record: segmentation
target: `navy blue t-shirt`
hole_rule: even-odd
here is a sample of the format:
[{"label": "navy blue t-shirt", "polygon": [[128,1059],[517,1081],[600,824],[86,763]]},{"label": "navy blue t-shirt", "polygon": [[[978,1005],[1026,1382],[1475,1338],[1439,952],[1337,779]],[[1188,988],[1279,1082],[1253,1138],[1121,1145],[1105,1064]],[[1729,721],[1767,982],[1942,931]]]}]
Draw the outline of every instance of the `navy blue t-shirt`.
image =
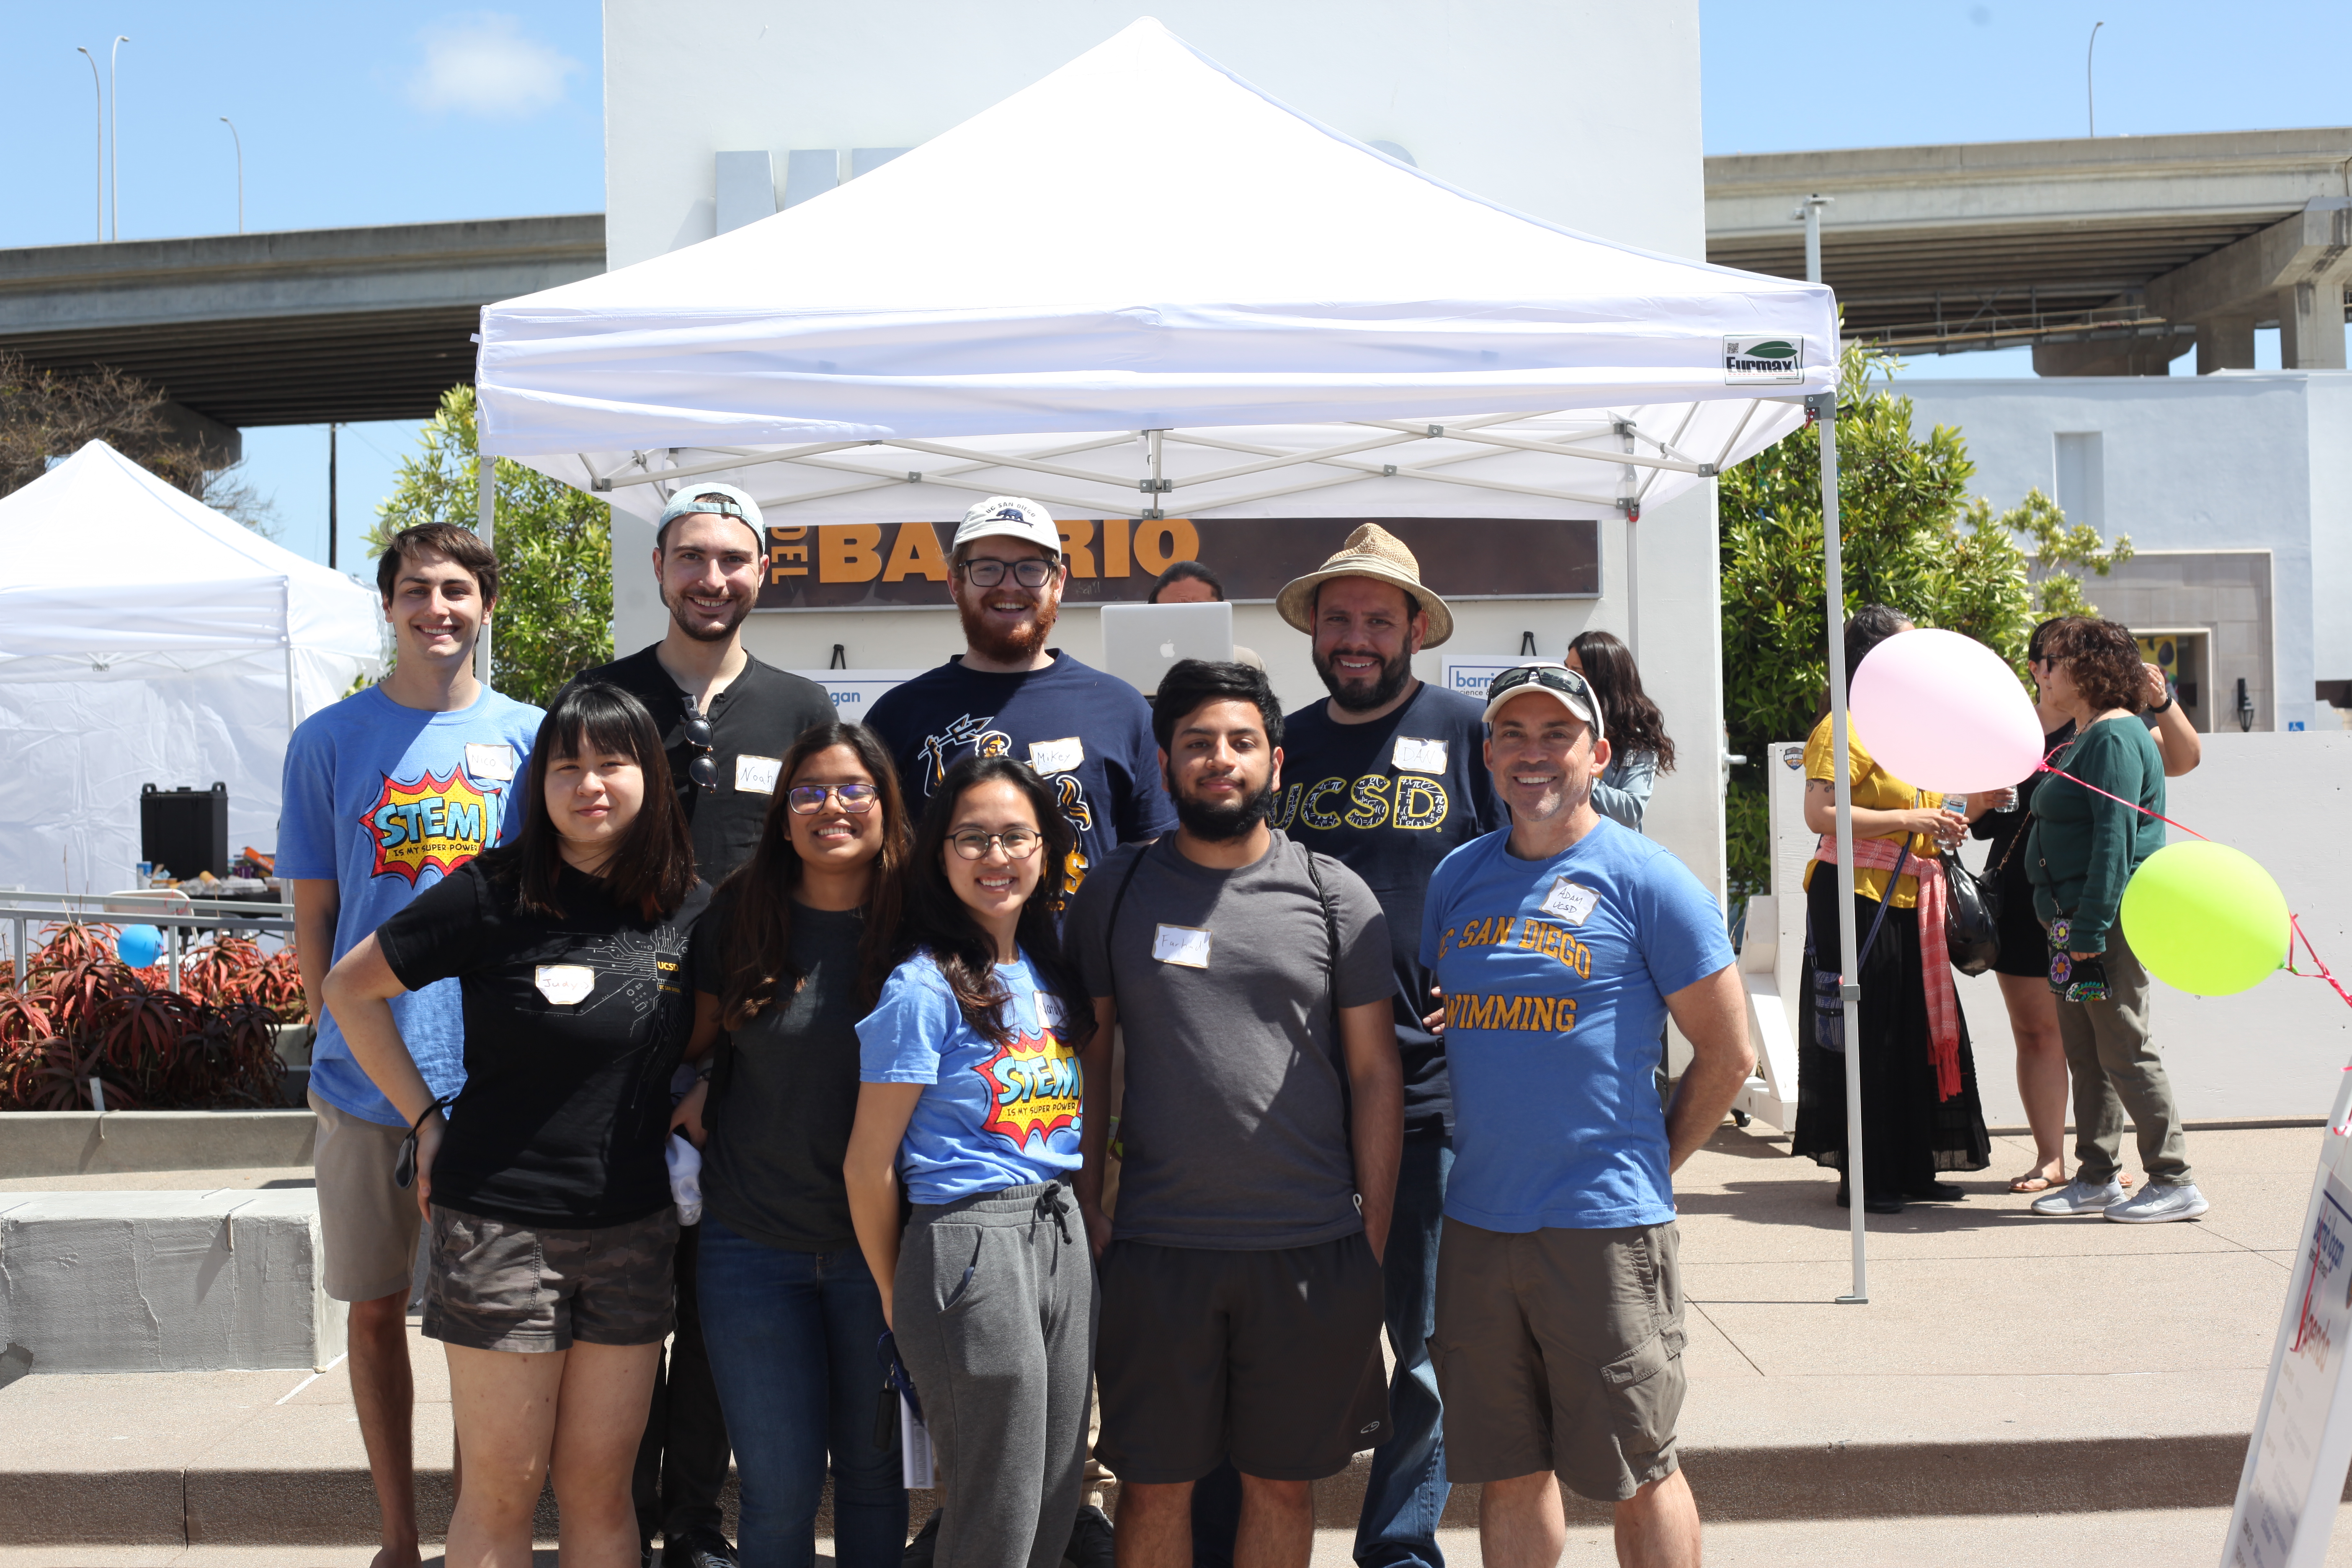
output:
[{"label": "navy blue t-shirt", "polygon": [[966,669],[960,656],[887,693],[876,702],[865,721],[882,737],[893,754],[909,810],[919,816],[935,785],[954,763],[972,755],[1006,755],[1030,764],[1057,794],[1062,812],[1077,833],[1078,845],[1065,870],[1071,894],[1118,844],[1159,837],[1177,823],[1161,779],[1149,705],[1131,685],[1053,649],[1051,666],[1034,671],[1003,675]]},{"label": "navy blue t-shirt", "polygon": [[1395,1012],[1405,1087],[1405,1123],[1408,1132],[1444,1135],[1451,1131],[1453,1110],[1444,1042],[1422,1026],[1434,978],[1420,958],[1420,941],[1424,894],[1438,866],[1449,853],[1504,824],[1483,759],[1482,705],[1468,697],[1423,682],[1415,695],[1388,716],[1362,724],[1338,724],[1320,700],[1285,718],[1283,785],[1273,823],[1297,843],[1340,860],[1371,889],[1388,920],[1395,978]]}]

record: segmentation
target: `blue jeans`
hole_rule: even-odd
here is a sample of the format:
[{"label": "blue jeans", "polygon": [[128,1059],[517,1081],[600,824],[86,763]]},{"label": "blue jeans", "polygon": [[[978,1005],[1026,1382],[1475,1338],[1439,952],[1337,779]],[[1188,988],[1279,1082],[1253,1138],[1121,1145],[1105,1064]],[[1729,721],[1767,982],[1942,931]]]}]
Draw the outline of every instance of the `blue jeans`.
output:
[{"label": "blue jeans", "polygon": [[[1386,1327],[1396,1362],[1390,1394],[1391,1437],[1374,1451],[1353,1554],[1361,1568],[1444,1568],[1434,1533],[1450,1491],[1444,1463],[1440,1396],[1426,1346],[1434,1321],[1434,1292],[1444,1189],[1454,1159],[1451,1144],[1441,1137],[1408,1135],[1402,1147],[1392,1221],[1383,1258]],[[1195,1483],[1192,1502],[1194,1568],[1231,1568],[1240,1509],[1240,1479],[1229,1461]]]},{"label": "blue jeans", "polygon": [[874,1438],[881,1373],[875,1348],[885,1329],[878,1291],[858,1249],[803,1254],[753,1241],[705,1216],[698,1279],[704,1334],[737,1460],[741,1494],[737,1548],[744,1568],[810,1568],[814,1561],[814,1526],[830,1451],[834,1481],[835,1560],[844,1568],[898,1568],[907,1538],[908,1503],[896,1442],[877,1448]]}]

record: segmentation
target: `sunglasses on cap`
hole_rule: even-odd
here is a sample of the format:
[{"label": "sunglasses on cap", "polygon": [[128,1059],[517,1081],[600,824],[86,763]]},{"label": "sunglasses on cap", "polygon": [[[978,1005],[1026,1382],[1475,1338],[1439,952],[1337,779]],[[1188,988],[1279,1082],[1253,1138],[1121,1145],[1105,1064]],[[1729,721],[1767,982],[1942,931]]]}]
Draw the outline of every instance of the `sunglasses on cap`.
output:
[{"label": "sunglasses on cap", "polygon": [[1570,709],[1591,726],[1596,741],[1601,737],[1603,729],[1600,704],[1584,675],[1560,665],[1536,663],[1514,667],[1496,676],[1487,689],[1484,717],[1490,724],[1502,702],[1527,690],[1540,690],[1558,695]]}]

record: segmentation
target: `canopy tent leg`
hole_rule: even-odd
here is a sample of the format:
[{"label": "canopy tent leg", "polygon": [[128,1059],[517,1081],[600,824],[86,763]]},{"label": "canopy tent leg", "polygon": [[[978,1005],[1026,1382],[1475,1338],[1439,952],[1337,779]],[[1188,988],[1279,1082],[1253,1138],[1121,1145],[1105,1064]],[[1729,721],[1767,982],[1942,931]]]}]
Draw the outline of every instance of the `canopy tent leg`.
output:
[{"label": "canopy tent leg", "polygon": [[1819,442],[1824,539],[1826,605],[1839,904],[1840,971],[1847,1128],[1843,1171],[1849,1194],[1852,1249],[1852,1289],[1835,1300],[1841,1304],[1867,1304],[1865,1195],[1859,1023],[1860,984],[1854,914],[1856,886],[1852,812],[1846,667],[1843,626],[1845,618],[1835,427],[1837,393],[1809,395],[1807,402],[1815,416]]},{"label": "canopy tent leg", "polygon": [[[479,452],[478,437],[478,520],[476,531],[484,543],[494,548],[494,531],[496,495],[495,458]],[[492,627],[487,605],[478,639],[475,659],[475,675],[484,687],[491,685],[491,649]]]},{"label": "canopy tent leg", "polygon": [[285,651],[287,685],[287,708],[289,741],[299,721],[296,653],[291,633],[291,584],[289,579],[281,585],[284,597]]}]

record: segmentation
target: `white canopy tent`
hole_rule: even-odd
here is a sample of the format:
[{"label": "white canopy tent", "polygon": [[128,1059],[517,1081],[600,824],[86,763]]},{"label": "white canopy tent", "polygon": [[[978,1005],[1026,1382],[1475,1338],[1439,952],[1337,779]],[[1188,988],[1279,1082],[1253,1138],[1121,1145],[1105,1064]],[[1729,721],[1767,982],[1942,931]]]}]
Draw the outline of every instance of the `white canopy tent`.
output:
[{"label": "white canopy tent", "polygon": [[0,883],[77,892],[129,888],[140,846],[138,797],[143,785],[229,786],[231,853],[243,844],[274,847],[285,742],[300,717],[337,700],[359,675],[381,668],[381,612],[366,588],[286,550],[169,486],[100,441],[92,441],[39,479],[0,500]]},{"label": "white canopy tent", "polygon": [[[1017,489],[1068,517],[1566,516],[1612,508],[1632,520],[1834,407],[1838,326],[1829,289],[1622,247],[1502,207],[1392,159],[1270,98],[1145,18],[1029,88],[852,183],[740,229],[635,266],[486,309],[478,371],[484,450],[512,457],[650,520],[681,482],[719,477],[759,497],[772,526],[955,518],[975,496]],[[1852,889],[1842,700],[1838,709],[1841,879]],[[1835,586],[1829,616],[1834,686],[1843,691]],[[1833,419],[1821,420],[1826,471],[1834,475]],[[1824,486],[1834,563],[1834,479]]]}]

